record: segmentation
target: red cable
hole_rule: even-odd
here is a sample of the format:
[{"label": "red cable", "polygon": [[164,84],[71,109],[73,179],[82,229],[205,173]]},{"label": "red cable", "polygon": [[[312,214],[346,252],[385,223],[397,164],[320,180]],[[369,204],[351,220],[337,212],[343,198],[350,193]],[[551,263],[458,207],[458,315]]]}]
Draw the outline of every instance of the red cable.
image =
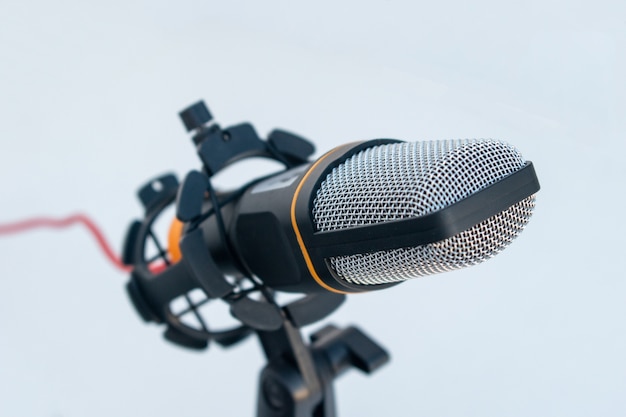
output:
[{"label": "red cable", "polygon": [[64,218],[57,219],[45,217],[34,218],[12,223],[0,224],[0,235],[13,234],[27,231],[32,229],[45,227],[50,228],[65,228],[78,223],[86,227],[96,240],[100,248],[104,253],[108,259],[115,267],[124,272],[132,271],[132,267],[124,264],[121,260],[114,252],[101,231],[95,223],[88,217],[82,214],[77,214]]}]

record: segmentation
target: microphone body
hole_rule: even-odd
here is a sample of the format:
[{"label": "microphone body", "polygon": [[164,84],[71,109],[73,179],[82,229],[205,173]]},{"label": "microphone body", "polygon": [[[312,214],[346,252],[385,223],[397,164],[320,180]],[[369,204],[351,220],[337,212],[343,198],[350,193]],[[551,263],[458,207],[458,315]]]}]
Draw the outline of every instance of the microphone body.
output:
[{"label": "microphone body", "polygon": [[221,213],[226,227],[227,247],[223,244],[214,215],[201,224],[205,241],[217,265],[228,275],[256,275],[266,286],[281,291],[307,293],[325,292],[350,293],[383,289],[407,279],[460,268],[482,262],[503,250],[524,228],[534,209],[534,194],[539,188],[532,164],[525,162],[516,149],[502,142],[490,140],[462,140],[407,143],[394,140],[383,139],[339,146],[315,161],[278,174],[253,185],[238,199],[222,207]]},{"label": "microphone body", "polygon": [[[304,138],[276,128],[263,141],[248,122],[224,128],[215,123],[202,100],[180,113],[194,143],[204,171],[190,171],[181,184],[174,174],[165,174],[147,182],[137,193],[145,212],[143,218],[130,223],[121,262],[133,268],[126,289],[137,311],[145,321],[166,324],[165,337],[176,344],[195,349],[205,349],[211,340],[225,347],[238,343],[255,330],[262,336],[290,326],[299,327],[319,321],[337,308],[345,298],[344,294],[383,289],[409,279],[470,266],[487,260],[508,246],[525,227],[532,214],[539,185],[532,163],[525,161],[514,147],[496,140],[452,140],[413,142],[383,139],[340,145],[311,163],[314,146]],[[216,193],[210,178],[234,162],[251,157],[266,157],[282,163],[288,170],[256,180],[229,193]],[[207,301],[222,299],[241,325],[235,328],[216,330],[208,326],[202,310]],[[154,229],[167,208],[175,203],[176,219],[172,222],[166,246]],[[275,301],[271,290],[304,293],[304,297],[282,306]]]}]

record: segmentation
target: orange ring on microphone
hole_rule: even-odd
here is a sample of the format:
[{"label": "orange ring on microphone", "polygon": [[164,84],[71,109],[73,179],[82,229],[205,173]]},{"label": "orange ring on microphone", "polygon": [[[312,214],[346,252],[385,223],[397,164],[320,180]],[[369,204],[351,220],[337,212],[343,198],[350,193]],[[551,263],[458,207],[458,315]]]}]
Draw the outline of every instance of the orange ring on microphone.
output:
[{"label": "orange ring on microphone", "polygon": [[307,179],[316,167],[329,156],[334,153],[332,150],[320,158],[313,164],[305,174],[295,190],[291,207],[291,220],[294,231],[303,256],[308,269],[311,275],[318,284],[325,289],[332,292],[342,294],[350,294],[347,292],[335,289],[324,282],[319,276],[314,267],[307,249],[302,238],[301,233],[298,227],[296,219],[296,202],[303,185]]}]

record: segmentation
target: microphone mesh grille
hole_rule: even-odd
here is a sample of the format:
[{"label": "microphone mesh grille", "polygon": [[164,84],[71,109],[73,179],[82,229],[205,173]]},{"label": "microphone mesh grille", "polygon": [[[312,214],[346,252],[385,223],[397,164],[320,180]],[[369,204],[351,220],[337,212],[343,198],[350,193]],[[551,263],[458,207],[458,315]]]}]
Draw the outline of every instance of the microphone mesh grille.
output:
[{"label": "microphone mesh grille", "polygon": [[[375,146],[359,152],[332,170],[321,184],[313,203],[313,218],[318,231],[335,230],[426,215],[444,208],[490,185],[522,168],[526,162],[517,150],[503,141],[473,139],[398,143]],[[506,247],[522,230],[529,220],[535,205],[535,196],[533,195],[463,232],[442,241],[413,247],[329,258],[329,263],[336,275],[350,283],[365,285],[397,282],[412,278],[461,268],[479,263],[494,256]]]}]

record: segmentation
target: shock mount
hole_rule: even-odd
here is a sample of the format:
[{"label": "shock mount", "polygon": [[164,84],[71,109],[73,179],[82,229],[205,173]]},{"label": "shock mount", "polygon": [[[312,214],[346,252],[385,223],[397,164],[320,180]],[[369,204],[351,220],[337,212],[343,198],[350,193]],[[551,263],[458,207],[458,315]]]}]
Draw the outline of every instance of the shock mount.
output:
[{"label": "shock mount", "polygon": [[[202,164],[202,170],[189,172],[180,184],[175,174],[165,174],[150,181],[139,190],[138,195],[145,212],[143,219],[132,222],[127,233],[122,261],[133,268],[126,288],[134,307],[145,321],[164,325],[166,340],[183,347],[202,350],[214,342],[223,347],[235,345],[255,333],[259,339],[267,361],[260,374],[257,398],[257,417],[336,417],[333,382],[340,375],[353,367],[370,374],[389,361],[389,355],[383,348],[356,327],[338,328],[329,324],[311,335],[309,342],[305,341],[300,329],[327,317],[343,303],[345,295],[330,293],[309,294],[285,305],[279,305],[273,291],[253,276],[232,278],[221,271],[206,244],[200,224],[214,215],[224,250],[230,251],[221,207],[237,199],[255,180],[230,193],[217,193],[210,178],[226,167],[240,160],[253,157],[269,158],[282,164],[287,169],[310,163],[314,148],[310,142],[294,134],[281,130],[273,130],[265,141],[261,139],[251,124],[244,123],[222,129],[216,122],[202,100],[181,111],[180,117],[192,137]],[[175,204],[176,218],[184,225],[178,244],[182,258],[176,261],[154,231],[155,221],[171,204]],[[228,329],[213,330],[200,310],[206,303],[219,299],[228,304],[231,314],[241,325]],[[147,256],[147,246],[155,247],[156,255]]]}]

